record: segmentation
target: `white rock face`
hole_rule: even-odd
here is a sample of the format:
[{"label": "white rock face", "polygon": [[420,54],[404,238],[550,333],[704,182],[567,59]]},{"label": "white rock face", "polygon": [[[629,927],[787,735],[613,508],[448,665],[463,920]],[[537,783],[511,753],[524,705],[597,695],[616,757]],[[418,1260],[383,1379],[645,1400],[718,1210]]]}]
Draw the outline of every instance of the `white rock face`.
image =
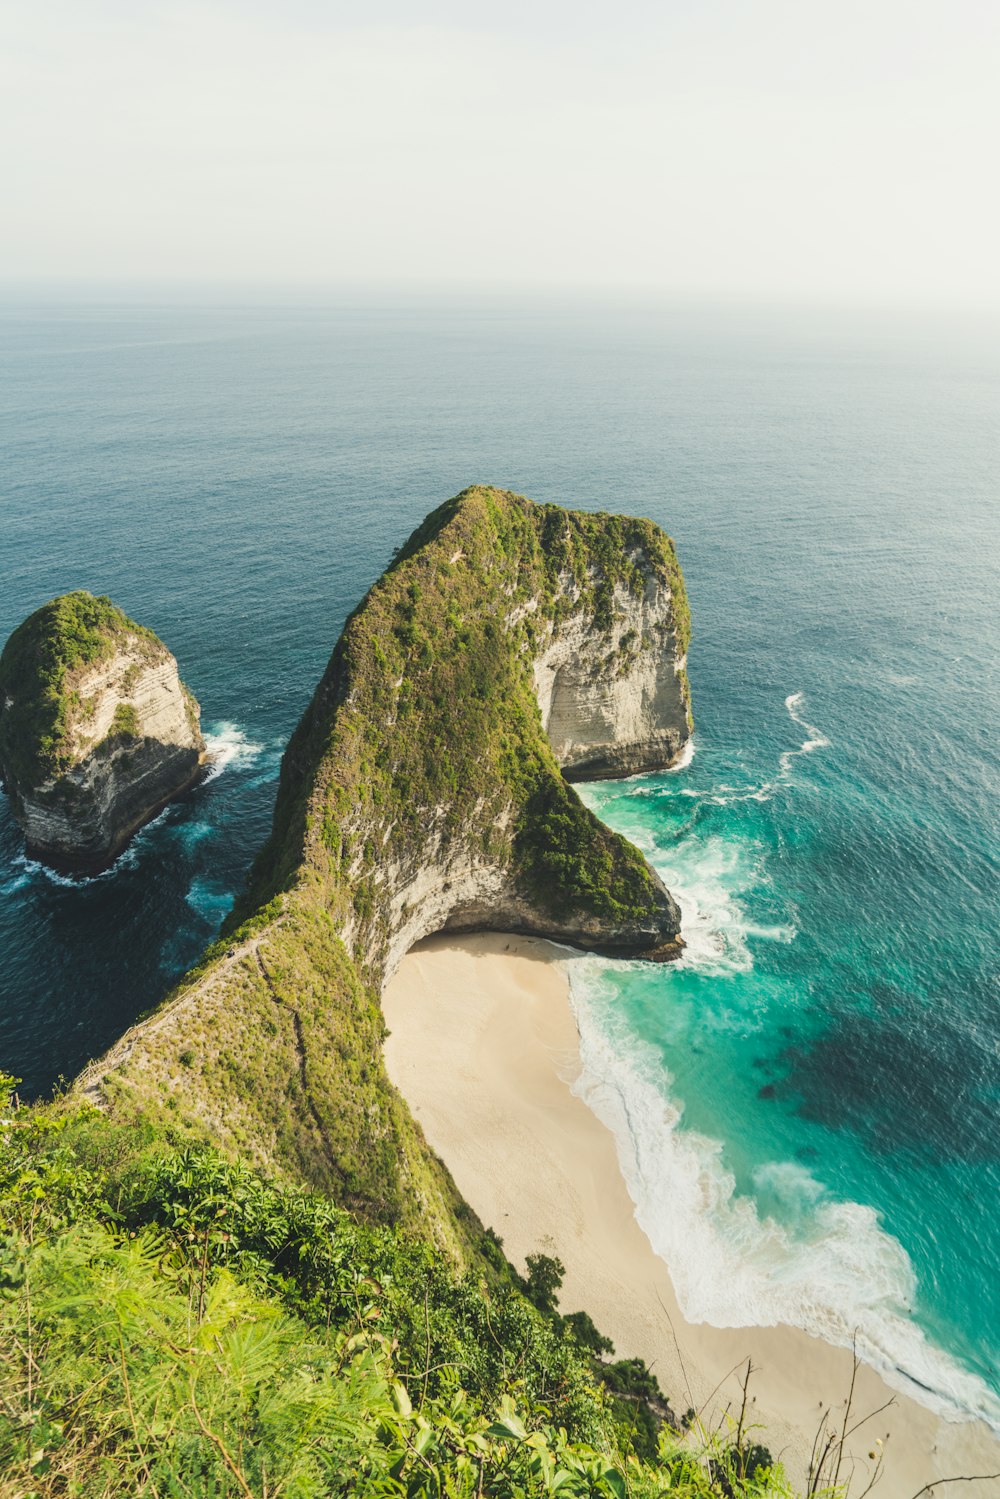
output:
[{"label": "white rock face", "polygon": [[105,865],[120,852],[134,832],[198,777],[206,755],[196,702],[183,689],[174,657],[163,646],[152,650],[148,642],[126,643],[114,656],[88,667],[73,683],[79,706],[72,710],[69,727],[73,762],[69,770],[33,789],[12,786],[14,811],[25,832],[29,854],[58,867],[87,870]]},{"label": "white rock face", "polygon": [[[678,757],[690,736],[689,699],[684,657],[679,653],[670,589],[651,576],[641,597],[622,587],[614,591],[614,620],[610,630],[595,629],[592,619],[584,613],[571,616],[549,640],[534,664],[534,679],[544,727],[566,778],[585,780],[625,776],[669,767]],[[572,581],[567,579],[564,591],[572,597]]]}]

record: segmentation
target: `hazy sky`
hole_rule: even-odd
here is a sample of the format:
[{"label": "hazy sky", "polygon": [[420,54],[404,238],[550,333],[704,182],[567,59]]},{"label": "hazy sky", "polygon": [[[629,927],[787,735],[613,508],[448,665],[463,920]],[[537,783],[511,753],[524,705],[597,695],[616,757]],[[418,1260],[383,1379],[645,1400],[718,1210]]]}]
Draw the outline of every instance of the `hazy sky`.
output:
[{"label": "hazy sky", "polygon": [[627,0],[426,1],[422,4],[247,0],[0,0],[1,277],[504,287],[604,288],[708,296],[1000,305],[1000,7],[995,0]]}]

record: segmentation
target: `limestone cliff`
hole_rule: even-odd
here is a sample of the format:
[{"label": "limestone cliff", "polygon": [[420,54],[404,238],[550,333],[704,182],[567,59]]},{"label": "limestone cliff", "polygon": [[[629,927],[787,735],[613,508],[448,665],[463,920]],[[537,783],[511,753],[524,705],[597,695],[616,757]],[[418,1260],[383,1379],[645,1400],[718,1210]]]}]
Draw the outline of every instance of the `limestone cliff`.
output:
[{"label": "limestone cliff", "polygon": [[[584,609],[555,627],[534,661],[534,681],[544,728],[563,773],[570,780],[617,778],[668,767],[678,756],[690,736],[690,712],[683,654],[678,651],[678,627],[674,591],[651,570],[639,590],[615,586],[610,601],[610,620],[599,625]],[[571,597],[575,584],[568,578],[562,583]]]},{"label": "limestone cliff", "polygon": [[175,1126],[229,1144],[267,1166],[316,1183],[384,1218],[403,1218],[459,1248],[465,1220],[452,1185],[384,1075],[380,990],[407,948],[432,931],[490,928],[535,933],[606,953],[664,958],[680,949],[677,905],[637,849],[589,813],[564,775],[610,775],[668,766],[691,733],[685,661],[689,625],[683,582],[670,540],[649,521],[572,512],[488,488],[473,488],[429,515],[348,621],[321,682],[284,755],[273,830],[224,938],[158,1013],[135,1029],[80,1081],[90,1096],[113,1108],[163,1109]]},{"label": "limestone cliff", "polygon": [[14,632],[0,657],[0,762],[14,814],[24,830],[29,854],[58,868],[90,872],[106,865],[122,850],[132,833],[196,778],[206,756],[197,703],[180,681],[174,657],[153,633],[133,622],[109,600],[82,591],[60,596],[37,611]]},{"label": "limestone cliff", "polygon": [[466,492],[431,515],[350,620],[284,760],[273,838],[258,862],[250,907],[275,888],[273,875],[319,877],[335,905],[342,938],[373,979],[381,984],[410,945],[432,931],[485,926],[541,934],[608,952],[645,953],[674,943],[680,927],[676,905],[637,851],[587,812],[561,775],[624,775],[671,765],[691,734],[685,659],[688,623],[683,585],[671,544],[650,522],[574,513],[480,487]]}]

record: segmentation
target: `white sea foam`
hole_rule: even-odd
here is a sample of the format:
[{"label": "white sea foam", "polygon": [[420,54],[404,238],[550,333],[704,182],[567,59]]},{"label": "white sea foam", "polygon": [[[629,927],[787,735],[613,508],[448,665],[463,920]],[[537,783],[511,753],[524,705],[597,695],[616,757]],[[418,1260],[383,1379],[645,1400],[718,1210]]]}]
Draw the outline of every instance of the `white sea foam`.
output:
[{"label": "white sea foam", "polygon": [[734,1177],[724,1164],[722,1143],[681,1127],[684,1108],[671,1098],[659,1054],[632,1038],[609,1032],[608,1018],[617,1012],[601,1002],[607,964],[587,958],[570,965],[572,998],[580,1033],[582,1073],[574,1089],[615,1135],[620,1166],[636,1209],[636,1217],[656,1253],[667,1263],[685,1318],[721,1327],[793,1325],[835,1344],[849,1346],[856,1339],[858,1353],[891,1384],[949,1419],[984,1418],[1000,1433],[1000,1402],[979,1379],[929,1342],[908,1315],[916,1290],[913,1268],[903,1246],[885,1231],[870,1206],[835,1200],[801,1163],[778,1161],[759,1167],[753,1180],[761,1202],[780,1206],[780,1219],[760,1210],[757,1199],[737,1192]]},{"label": "white sea foam", "polygon": [[678,758],[666,773],[671,774],[678,773],[689,767],[693,761],[696,751],[696,744],[693,734],[686,742]]},{"label": "white sea foam", "polygon": [[[822,732],[803,717],[801,711],[805,702],[805,693],[797,692],[786,696],[784,706],[793,723],[805,730],[807,738],[796,748],[782,752],[779,756],[777,772],[759,786],[739,787],[725,783],[703,788],[663,786],[659,781],[650,785],[648,776],[636,777],[641,783],[623,794],[639,798],[649,798],[681,796],[705,801],[720,806],[749,801],[768,802],[780,788],[789,784],[794,760],[830,745],[830,741]],[[675,774],[690,765],[695,749],[694,740],[690,739],[681,758],[666,774]]]},{"label": "white sea foam", "polygon": [[804,718],[801,711],[805,701],[804,693],[796,692],[786,696],[784,705],[791,721],[806,732],[806,739],[795,749],[783,751],[779,756],[777,773],[773,778],[755,789],[730,795],[727,788],[717,788],[721,794],[714,794],[712,799],[722,805],[735,801],[753,800],[762,802],[770,800],[779,789],[790,784],[794,762],[799,758],[829,746],[831,742],[822,732]]},{"label": "white sea foam", "polygon": [[678,757],[669,767],[656,772],[642,771],[622,778],[622,782],[640,782],[634,789],[626,794],[640,796],[657,794],[659,787],[647,785],[652,774],[657,776],[678,774],[690,766],[695,756],[696,750],[695,738],[692,734],[685,743]]},{"label": "white sea foam", "polygon": [[249,740],[243,730],[232,721],[220,721],[204,734],[208,752],[209,768],[204,782],[215,780],[230,766],[244,766],[254,764],[264,752],[265,746]]},{"label": "white sea foam", "polygon": [[[863,1204],[836,1200],[800,1162],[776,1160],[756,1168],[752,1195],[738,1192],[720,1141],[683,1128],[683,1105],[673,1098],[660,1054],[630,1033],[608,987],[609,963],[590,957],[570,964],[572,1000],[580,1033],[582,1072],[575,1090],[614,1132],[620,1165],[644,1232],[669,1269],[686,1318],[728,1327],[788,1324],[847,1347],[856,1339],[859,1354],[895,1386],[952,1420],[979,1415],[1000,1431],[1000,1402],[980,1380],[928,1341],[909,1315],[916,1293],[914,1270],[903,1246],[883,1229],[875,1212]],[[631,828],[629,836],[643,846],[680,906],[685,949],[676,966],[722,977],[746,973],[753,965],[748,939],[788,942],[797,934],[792,922],[764,925],[748,919],[740,897],[763,878],[759,849],[745,839],[687,835],[665,849]],[[802,717],[803,695],[791,694],[786,709],[807,735],[799,749],[783,752],[774,780],[750,791],[718,786],[703,794],[719,801],[769,798],[791,776],[796,758],[827,746],[828,738]]]},{"label": "white sea foam", "polygon": [[29,878],[41,878],[53,885],[65,888],[76,888],[93,883],[98,879],[107,877],[112,871],[114,866],[97,876],[71,876],[61,874],[45,865],[22,854],[15,856],[12,862],[16,865],[21,866]]},{"label": "white sea foam", "polygon": [[681,915],[681,932],[686,946],[676,966],[720,974],[747,972],[753,965],[746,939],[753,936],[791,942],[795,935],[795,926],[763,927],[750,923],[739,901],[739,893],[759,881],[758,853],[752,844],[715,835],[700,837],[687,835],[665,850],[653,844],[647,851],[652,864],[678,903]]},{"label": "white sea foam", "polygon": [[808,737],[798,749],[784,752],[779,761],[782,773],[788,769],[795,758],[829,746],[830,740],[818,729],[807,722],[800,712],[805,700],[803,692],[796,692],[785,698],[785,706],[793,722],[805,730]]},{"label": "white sea foam", "polygon": [[93,875],[75,874],[63,874],[23,853],[15,855],[11,862],[25,872],[19,883],[26,883],[31,879],[41,879],[59,888],[78,889],[114,877],[123,870],[135,867],[138,860],[138,853],[134,842],[107,867]]},{"label": "white sea foam", "polygon": [[168,803],[156,816],[142,826],[135,836],[135,841],[141,842],[150,833],[169,819],[173,811],[173,805]]},{"label": "white sea foam", "polygon": [[62,874],[24,854],[16,856],[13,862],[22,866],[30,877],[40,877],[58,887],[77,889],[116,877],[124,871],[135,868],[139,862],[141,851],[150,834],[170,817],[172,806],[168,805],[136,833],[125,850],[117,856],[109,866],[95,874]]},{"label": "white sea foam", "polygon": [[[893,1385],[950,1419],[982,1417],[1000,1433],[1000,1402],[984,1383],[931,1343],[909,1315],[917,1291],[913,1267],[903,1246],[883,1229],[872,1207],[835,1199],[801,1162],[778,1160],[760,1165],[753,1174],[753,1195],[737,1192],[735,1178],[725,1164],[723,1143],[683,1127],[683,1105],[671,1096],[671,1083],[660,1054],[630,1032],[607,979],[612,967],[604,960],[589,957],[570,964],[572,1002],[580,1033],[582,1071],[575,1090],[611,1129],[638,1220],[656,1252],[668,1265],[684,1315],[691,1321],[729,1327],[788,1324],[847,1347],[856,1339],[858,1353]],[[788,942],[796,936],[794,923],[758,924],[747,918],[740,897],[763,878],[759,849],[745,839],[688,834],[666,848],[632,828],[628,835],[643,847],[680,906],[685,950],[675,966],[721,977],[739,975],[753,967],[748,939]],[[828,738],[804,718],[802,693],[786,698],[787,714],[807,735],[797,749],[783,752],[774,779],[749,791],[722,785],[693,793],[716,801],[767,800],[792,777],[796,759],[828,746]]]},{"label": "white sea foam", "polygon": [[[3,894],[12,893],[33,879],[42,879],[59,888],[77,889],[114,877],[124,870],[135,867],[148,836],[169,818],[175,809],[169,803],[158,815],[140,829],[123,852],[107,868],[94,875],[60,873],[22,853],[14,856],[12,864],[22,871],[0,889]],[[210,763],[204,782],[212,782],[231,765],[242,766],[255,764],[265,753],[265,746],[249,740],[243,730],[233,722],[221,721],[204,734]],[[178,830],[184,845],[189,846],[212,833],[209,823],[179,824]],[[280,748],[276,748],[266,757],[275,762],[259,780],[272,779],[280,759]]]},{"label": "white sea foam", "polygon": [[232,892],[221,887],[214,881],[198,876],[192,880],[186,895],[186,902],[203,917],[214,924],[220,923],[233,907],[235,897]]}]

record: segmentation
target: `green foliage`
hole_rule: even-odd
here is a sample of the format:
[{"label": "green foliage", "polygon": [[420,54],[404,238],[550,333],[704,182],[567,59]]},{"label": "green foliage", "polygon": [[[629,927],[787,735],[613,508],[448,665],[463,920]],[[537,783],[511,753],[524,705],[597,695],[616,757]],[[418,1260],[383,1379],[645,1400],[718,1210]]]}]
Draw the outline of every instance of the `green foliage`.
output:
[{"label": "green foliage", "polygon": [[[747,1433],[678,1432],[653,1376],[638,1360],[604,1363],[611,1346],[584,1311],[563,1319],[556,1304],[565,1269],[554,1256],[531,1255],[523,1283],[464,1203],[384,1074],[379,993],[390,931],[390,892],[379,876],[386,861],[418,867],[430,840],[458,837],[505,869],[546,920],[655,924],[660,892],[640,855],[591,816],[561,778],[542,728],[528,668],[538,634],[583,609],[599,631],[611,628],[619,588],[640,592],[653,575],[672,588],[676,639],[686,646],[686,602],[671,544],[650,522],[573,514],[490,489],[471,489],[430,516],[352,617],[284,759],[274,834],[239,913],[149,1027],[137,1027],[119,1065],[99,1077],[108,1116],[63,1099],[44,1109],[17,1109],[14,1078],[0,1077],[0,1499],[103,1499],[140,1493],[159,1499],[328,1495],[598,1499],[788,1499],[787,1485]],[[163,649],[105,600],[78,593],[53,602],[14,633],[0,663],[2,736],[28,784],[63,767],[70,710],[87,715],[73,675],[110,651],[122,630]],[[273,1177],[206,1146],[209,1139],[272,1169]],[[137,731],[126,704],[111,727],[114,737]]]},{"label": "green foliage", "polygon": [[[166,650],[153,632],[135,623],[107,597],[78,591],[59,596],[35,612],[12,633],[0,657],[0,760],[16,786],[27,792],[66,768],[70,762],[69,731],[77,676],[87,667],[108,658],[127,636],[134,647],[156,654]],[[80,705],[83,719],[87,717],[84,705]]]},{"label": "green foliage", "polygon": [[[456,1273],[429,1247],[383,1227],[362,1224],[321,1196],[280,1188],[210,1150],[174,1150],[146,1129],[123,1130],[92,1111],[9,1110],[14,1079],[0,1079],[0,1221],[0,1494],[99,1499],[128,1495],[331,1495],[387,1496],[620,1499],[670,1494],[680,1499],[784,1499],[788,1489],[770,1468],[743,1474],[740,1454],[716,1436],[703,1452],[666,1427],[640,1461],[633,1430],[593,1374],[591,1362],[555,1316],[541,1316],[510,1281],[492,1284]],[[540,1258],[528,1269],[549,1288],[559,1274],[557,1262]]]},{"label": "green foliage", "polygon": [[208,1261],[279,1295],[287,1306],[317,1326],[342,1329],[372,1319],[394,1343],[398,1367],[409,1377],[419,1378],[425,1394],[450,1396],[459,1385],[484,1405],[492,1405],[514,1378],[533,1399],[547,1401],[563,1420],[592,1435],[600,1430],[599,1404],[586,1367],[565,1340],[559,1324],[537,1314],[523,1299],[505,1262],[488,1283],[480,1270],[460,1275],[425,1243],[380,1225],[364,1224],[323,1196],[272,1186],[244,1167],[225,1162],[213,1151],[198,1149],[156,1157],[115,1200],[118,1219],[134,1227],[164,1229],[200,1247]]},{"label": "green foliage", "polygon": [[283,764],[272,838],[256,862],[249,892],[231,918],[233,926],[278,891],[303,885],[306,871],[322,882],[325,900],[359,926],[355,948],[364,953],[368,975],[375,975],[386,949],[389,890],[376,877],[387,861],[418,862],[429,837],[458,836],[511,873],[543,921],[655,926],[662,913],[661,894],[640,854],[590,814],[561,776],[541,724],[531,670],[534,640],[571,614],[588,616],[598,631],[611,627],[616,588],[641,592],[653,578],[670,588],[678,646],[686,649],[689,621],[683,583],[671,542],[649,521],[540,506],[508,492],[476,486],[429,515],[349,620],[313,700],[290,742]]},{"label": "green foliage", "polygon": [[559,1258],[537,1253],[526,1256],[527,1275],[524,1282],[524,1291],[530,1301],[543,1313],[552,1313],[556,1309],[558,1296],[565,1274],[565,1267]]},{"label": "green foliage", "polygon": [[606,1365],[602,1371],[602,1377],[608,1388],[618,1393],[649,1399],[662,1400],[663,1396],[655,1377],[641,1360],[633,1358]]},{"label": "green foliage", "polygon": [[564,1322],[580,1346],[599,1356],[604,1354],[613,1355],[615,1350],[612,1341],[600,1333],[589,1314],[583,1310],[565,1315]]},{"label": "green foliage", "polygon": [[139,737],[139,724],[138,717],[135,707],[130,703],[118,703],[115,709],[107,738],[117,738],[130,739]]},{"label": "green foliage", "polygon": [[518,826],[515,845],[524,870],[524,881],[534,900],[561,916],[587,910],[614,923],[649,918],[655,909],[652,901],[650,871],[641,853],[625,840],[614,835],[582,804],[573,789],[559,777],[541,774],[528,798]]}]

